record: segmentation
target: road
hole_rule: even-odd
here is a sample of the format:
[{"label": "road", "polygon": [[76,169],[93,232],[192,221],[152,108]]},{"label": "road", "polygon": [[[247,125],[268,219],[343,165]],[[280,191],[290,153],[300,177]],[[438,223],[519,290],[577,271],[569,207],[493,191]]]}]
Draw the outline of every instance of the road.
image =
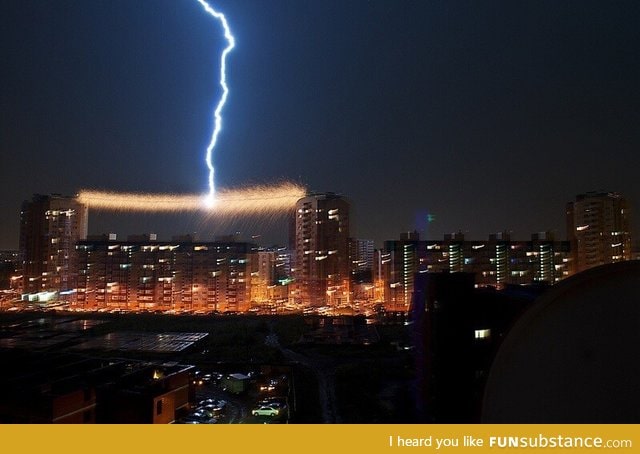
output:
[{"label": "road", "polygon": [[341,419],[336,404],[337,402],[335,390],[335,373],[338,363],[335,359],[316,356],[307,356],[283,347],[280,343],[277,335],[273,330],[273,325],[270,324],[271,333],[266,336],[265,343],[271,347],[278,348],[287,359],[293,362],[297,362],[307,367],[314,373],[318,386],[318,391],[320,400],[322,419],[322,423],[341,423]]}]

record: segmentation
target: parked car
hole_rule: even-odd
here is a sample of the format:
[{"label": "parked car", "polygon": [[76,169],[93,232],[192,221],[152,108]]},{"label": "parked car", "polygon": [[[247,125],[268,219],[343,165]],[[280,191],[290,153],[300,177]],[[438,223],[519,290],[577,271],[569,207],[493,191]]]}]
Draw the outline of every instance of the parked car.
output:
[{"label": "parked car", "polygon": [[227,405],[226,401],[221,399],[219,400],[209,398],[202,400],[198,403],[198,407],[202,407],[212,411],[215,413],[220,413],[224,411]]},{"label": "parked car", "polygon": [[275,407],[270,405],[271,406],[261,406],[257,408],[253,408],[251,412],[253,416],[269,416],[271,417],[279,415],[280,411],[279,409]]},{"label": "parked car", "polygon": [[260,406],[265,406],[272,407],[276,409],[281,410],[286,407],[286,404],[283,402],[265,399],[261,401],[257,404]]},{"label": "parked car", "polygon": [[190,415],[186,418],[184,419],[192,419],[202,424],[214,424],[218,421],[215,418],[211,417],[206,413],[202,411],[196,411]]},{"label": "parked car", "polygon": [[208,417],[209,418],[214,418],[215,415],[213,410],[209,408],[206,407],[208,406],[203,406],[196,408],[196,410],[197,413],[202,413]]}]

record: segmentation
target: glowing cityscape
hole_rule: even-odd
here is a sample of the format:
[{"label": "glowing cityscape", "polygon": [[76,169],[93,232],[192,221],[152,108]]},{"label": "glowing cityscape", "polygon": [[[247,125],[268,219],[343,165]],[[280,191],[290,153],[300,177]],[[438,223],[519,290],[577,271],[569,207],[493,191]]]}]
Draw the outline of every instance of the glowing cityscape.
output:
[{"label": "glowing cityscape", "polygon": [[[69,2],[71,6],[24,0],[8,5],[0,34],[7,48],[1,100],[3,179],[7,184],[0,239],[0,359],[11,366],[0,376],[0,423],[264,424],[269,423],[637,423],[640,398],[637,385],[640,248],[637,237],[637,118],[638,44],[633,2],[571,4],[546,0],[531,6],[444,2],[347,2],[245,1]],[[415,446],[400,436],[389,438],[390,446]]]}]

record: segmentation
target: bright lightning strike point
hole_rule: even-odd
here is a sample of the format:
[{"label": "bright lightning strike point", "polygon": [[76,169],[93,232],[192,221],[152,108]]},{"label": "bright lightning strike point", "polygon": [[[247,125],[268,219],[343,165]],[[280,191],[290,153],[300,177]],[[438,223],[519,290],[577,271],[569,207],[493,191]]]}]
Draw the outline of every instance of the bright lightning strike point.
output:
[{"label": "bright lightning strike point", "polygon": [[215,189],[214,174],[215,172],[212,159],[213,157],[213,151],[217,142],[218,135],[222,126],[222,118],[221,113],[227,99],[229,91],[226,81],[226,60],[227,54],[235,47],[235,39],[231,33],[226,17],[222,13],[217,11],[204,0],[197,0],[207,13],[220,21],[224,30],[224,36],[227,41],[227,45],[221,54],[220,63],[220,85],[223,91],[222,95],[214,111],[214,129],[207,149],[205,161],[209,170],[209,192],[204,202],[211,208],[214,203]]},{"label": "bright lightning strike point", "polygon": [[222,89],[222,95],[214,111],[214,127],[205,158],[209,172],[209,192],[202,196],[191,194],[169,194],[123,193],[88,190],[81,190],[77,198],[92,209],[128,212],[173,212],[204,211],[227,217],[246,215],[273,215],[291,210],[297,201],[305,195],[306,191],[304,187],[288,182],[272,185],[261,185],[236,189],[222,189],[216,194],[214,179],[213,153],[222,125],[221,113],[227,99],[229,91],[226,81],[226,55],[235,47],[235,41],[224,15],[213,8],[204,0],[197,0],[205,10],[222,24],[227,45],[222,52],[220,60],[220,85]]}]

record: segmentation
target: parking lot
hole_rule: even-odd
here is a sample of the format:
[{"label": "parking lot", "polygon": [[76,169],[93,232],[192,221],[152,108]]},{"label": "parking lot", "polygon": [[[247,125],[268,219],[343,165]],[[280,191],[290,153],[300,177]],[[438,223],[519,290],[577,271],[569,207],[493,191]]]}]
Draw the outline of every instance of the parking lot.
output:
[{"label": "parking lot", "polygon": [[254,371],[246,371],[246,373],[223,373],[216,371],[201,369],[194,373],[192,380],[195,390],[195,398],[189,413],[178,420],[177,423],[194,424],[286,424],[291,420],[292,414],[290,375],[281,373],[271,373],[267,374]]}]

